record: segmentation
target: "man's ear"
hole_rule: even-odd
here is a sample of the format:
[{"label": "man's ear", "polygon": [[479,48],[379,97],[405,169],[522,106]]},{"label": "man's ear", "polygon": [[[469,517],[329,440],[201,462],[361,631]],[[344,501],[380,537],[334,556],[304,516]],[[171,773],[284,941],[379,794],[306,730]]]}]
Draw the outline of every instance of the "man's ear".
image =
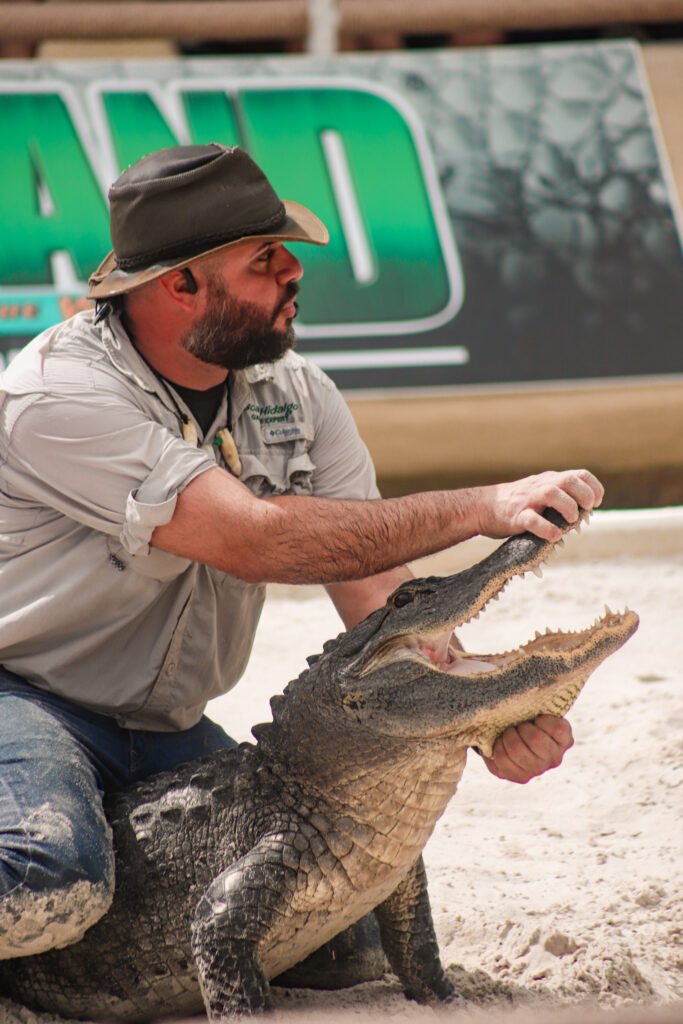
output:
[{"label": "man's ear", "polygon": [[158,281],[170,298],[188,311],[194,310],[195,306],[193,299],[198,290],[195,278],[191,271],[187,268],[177,269],[161,276]]}]

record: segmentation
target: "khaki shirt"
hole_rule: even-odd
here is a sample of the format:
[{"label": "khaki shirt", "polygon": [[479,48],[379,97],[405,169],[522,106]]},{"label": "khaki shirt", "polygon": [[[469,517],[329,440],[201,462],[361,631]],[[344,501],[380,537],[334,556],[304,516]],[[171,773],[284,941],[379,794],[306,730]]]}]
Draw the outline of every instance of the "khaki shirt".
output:
[{"label": "khaki shirt", "polygon": [[[190,727],[199,720],[207,700],[232,688],[246,667],[266,588],[149,546],[154,528],[171,520],[178,494],[194,477],[223,461],[214,436],[227,422],[226,400],[209,431],[196,448],[182,438],[182,415],[192,416],[180,397],[168,391],[138,354],[115,315],[95,325],[93,312],[82,313],[40,335],[15,358],[0,379],[0,663],[36,685],[101,713],[111,714],[125,727],[171,730]],[[233,435],[243,466],[242,481],[258,496],[306,494],[362,499],[378,496],[371,459],[335,386],[320,370],[293,352],[280,361],[230,373]]]}]

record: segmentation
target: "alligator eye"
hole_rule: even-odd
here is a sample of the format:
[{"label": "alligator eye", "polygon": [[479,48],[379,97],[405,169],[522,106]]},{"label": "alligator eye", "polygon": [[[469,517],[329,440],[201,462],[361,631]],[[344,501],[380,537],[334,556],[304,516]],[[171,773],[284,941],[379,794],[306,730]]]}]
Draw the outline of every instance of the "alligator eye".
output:
[{"label": "alligator eye", "polygon": [[410,603],[414,600],[414,593],[407,591],[400,591],[392,598],[392,602],[395,608],[400,608]]}]

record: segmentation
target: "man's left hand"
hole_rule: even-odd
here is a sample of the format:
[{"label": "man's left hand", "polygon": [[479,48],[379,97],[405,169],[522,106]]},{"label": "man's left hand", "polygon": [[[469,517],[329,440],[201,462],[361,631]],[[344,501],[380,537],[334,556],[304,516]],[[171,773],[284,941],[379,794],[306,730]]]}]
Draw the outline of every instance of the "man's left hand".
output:
[{"label": "man's left hand", "polygon": [[522,784],[552,768],[560,764],[564,754],[573,744],[572,728],[565,719],[549,715],[541,715],[532,722],[525,722],[515,727],[509,727],[495,742],[491,758],[483,757],[489,771],[497,777]]}]

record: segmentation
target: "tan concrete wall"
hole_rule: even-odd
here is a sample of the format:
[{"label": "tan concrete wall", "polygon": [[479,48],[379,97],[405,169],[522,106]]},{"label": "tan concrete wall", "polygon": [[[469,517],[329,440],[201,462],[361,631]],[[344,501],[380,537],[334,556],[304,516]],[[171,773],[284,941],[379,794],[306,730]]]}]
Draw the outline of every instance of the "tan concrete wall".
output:
[{"label": "tan concrete wall", "polygon": [[683,504],[683,380],[669,384],[623,384],[611,386],[503,391],[496,393],[463,393],[457,396],[400,397],[374,400],[350,399],[349,403],[360,430],[374,457],[382,492],[388,495],[436,487],[479,485],[550,469],[586,466],[599,475],[607,487],[606,506],[616,508]]}]

